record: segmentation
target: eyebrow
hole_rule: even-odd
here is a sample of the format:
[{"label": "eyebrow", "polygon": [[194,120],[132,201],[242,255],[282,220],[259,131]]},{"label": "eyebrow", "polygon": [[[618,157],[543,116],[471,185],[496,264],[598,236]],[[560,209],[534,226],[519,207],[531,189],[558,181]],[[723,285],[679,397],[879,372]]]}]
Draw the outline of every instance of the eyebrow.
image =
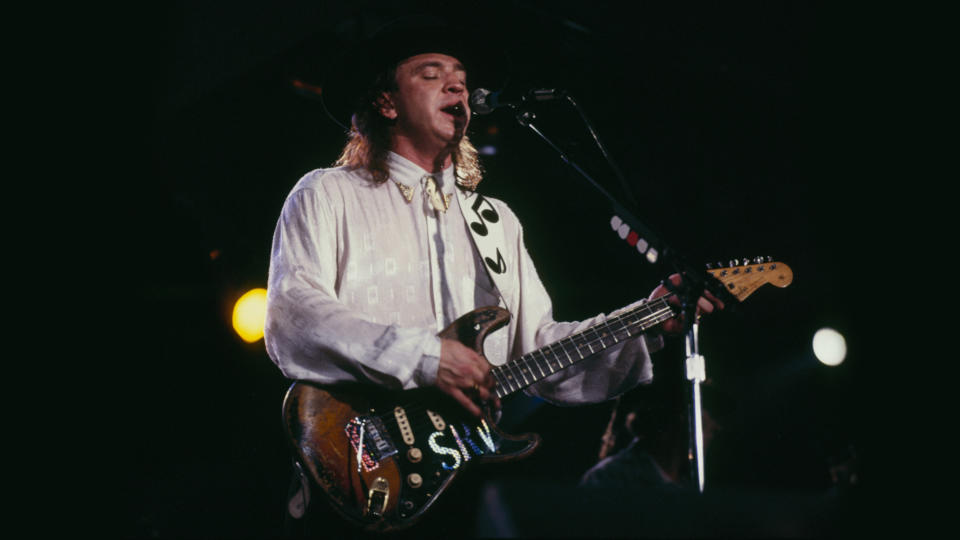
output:
[{"label": "eyebrow", "polygon": [[[445,66],[442,62],[433,60],[435,61],[426,61],[418,65],[414,70],[414,72],[419,72],[428,67],[436,67],[441,69]],[[455,71],[460,71],[465,73],[466,71],[463,65],[459,62],[453,65]]]}]

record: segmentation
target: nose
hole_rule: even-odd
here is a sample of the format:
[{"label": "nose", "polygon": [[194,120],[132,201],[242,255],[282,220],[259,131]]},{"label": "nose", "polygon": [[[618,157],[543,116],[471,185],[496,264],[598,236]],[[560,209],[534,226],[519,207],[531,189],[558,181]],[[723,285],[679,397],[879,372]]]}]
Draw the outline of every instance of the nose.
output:
[{"label": "nose", "polygon": [[466,88],[458,75],[453,73],[448,75],[446,83],[446,91],[452,93],[456,94],[460,94],[465,92]]}]

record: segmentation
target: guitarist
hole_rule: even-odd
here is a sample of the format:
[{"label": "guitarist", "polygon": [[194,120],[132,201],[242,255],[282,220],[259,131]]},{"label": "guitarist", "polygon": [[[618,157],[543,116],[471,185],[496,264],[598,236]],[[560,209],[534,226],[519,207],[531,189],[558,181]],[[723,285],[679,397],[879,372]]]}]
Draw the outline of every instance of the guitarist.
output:
[{"label": "guitarist", "polygon": [[[477,59],[463,34],[433,19],[413,18],[392,22],[350,55],[324,85],[322,98],[329,115],[349,129],[349,139],[335,167],[310,171],[299,180],[286,198],[274,233],[270,260],[265,341],[268,354],[287,378],[327,384],[354,380],[401,390],[435,385],[476,416],[482,413],[477,403],[495,399],[489,361],[498,364],[605,320],[604,314],[579,322],[555,322],[550,299],[524,246],[521,223],[505,203],[476,193],[481,176],[477,153],[466,134],[470,118],[469,85],[484,85],[484,58]],[[661,336],[628,340],[528,388],[528,392],[556,404],[572,405],[605,401],[653,377],[650,353],[663,346]],[[490,335],[485,344],[486,359],[458,341],[438,338],[438,333],[465,312],[487,305],[499,305],[512,313],[508,326]],[[724,308],[720,301],[708,293],[697,304],[704,313]],[[662,332],[677,333],[682,325],[674,318],[662,324]],[[667,293],[663,284],[651,292],[650,299]],[[488,231],[485,239],[478,236],[477,229]],[[669,279],[680,285],[680,275]]]}]

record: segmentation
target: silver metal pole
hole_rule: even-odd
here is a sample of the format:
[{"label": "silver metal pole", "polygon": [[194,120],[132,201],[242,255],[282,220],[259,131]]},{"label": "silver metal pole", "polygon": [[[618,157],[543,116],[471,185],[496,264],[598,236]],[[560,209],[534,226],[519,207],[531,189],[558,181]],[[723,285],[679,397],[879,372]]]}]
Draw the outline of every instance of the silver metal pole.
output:
[{"label": "silver metal pole", "polygon": [[696,476],[699,493],[703,493],[705,484],[702,418],[700,385],[705,379],[705,361],[699,350],[698,336],[699,324],[696,320],[686,334],[686,377],[691,383],[691,396],[689,412],[689,427],[690,431],[688,456],[691,466],[691,473]]}]

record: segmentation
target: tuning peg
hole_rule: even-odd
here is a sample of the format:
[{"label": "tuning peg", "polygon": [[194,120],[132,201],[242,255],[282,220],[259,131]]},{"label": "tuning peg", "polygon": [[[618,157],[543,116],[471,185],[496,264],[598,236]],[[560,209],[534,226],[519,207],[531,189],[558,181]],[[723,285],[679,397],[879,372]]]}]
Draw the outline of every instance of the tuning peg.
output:
[{"label": "tuning peg", "polygon": [[747,265],[750,264],[750,258],[748,257],[746,257],[742,259],[742,263],[743,265]]},{"label": "tuning peg", "polygon": [[753,261],[755,264],[759,264],[764,262],[763,257],[759,256],[755,256],[757,257],[754,257]]},{"label": "tuning peg", "polygon": [[739,261],[736,259],[734,259],[729,261],[728,266],[732,266],[731,267],[739,265]]},{"label": "tuning peg", "polygon": [[766,258],[766,262],[772,262],[772,257],[768,255]]},{"label": "tuning peg", "polygon": [[714,268],[713,267],[712,263],[706,263],[705,267],[709,270]]}]

